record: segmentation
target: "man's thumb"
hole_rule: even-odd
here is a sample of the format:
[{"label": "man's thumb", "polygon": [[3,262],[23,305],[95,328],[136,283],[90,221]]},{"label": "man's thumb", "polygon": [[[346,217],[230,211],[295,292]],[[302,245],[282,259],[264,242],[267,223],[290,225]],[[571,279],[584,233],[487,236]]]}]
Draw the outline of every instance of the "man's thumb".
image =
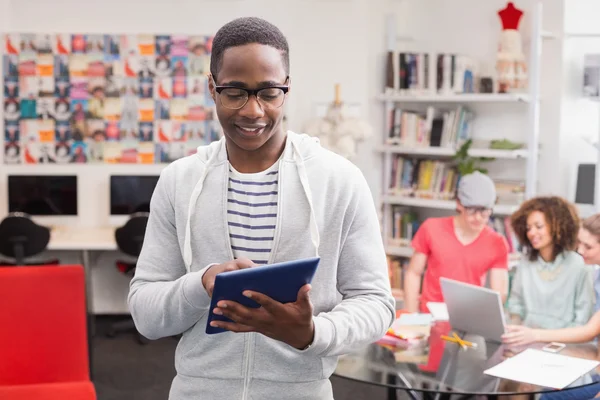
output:
[{"label": "man's thumb", "polygon": [[249,268],[255,265],[255,263],[251,260],[247,258],[243,257],[241,257],[234,260],[238,268],[241,269]]},{"label": "man's thumb", "polygon": [[310,297],[309,295],[312,288],[310,284],[306,284],[300,289],[298,297],[298,300],[307,303],[311,302],[310,301]]}]

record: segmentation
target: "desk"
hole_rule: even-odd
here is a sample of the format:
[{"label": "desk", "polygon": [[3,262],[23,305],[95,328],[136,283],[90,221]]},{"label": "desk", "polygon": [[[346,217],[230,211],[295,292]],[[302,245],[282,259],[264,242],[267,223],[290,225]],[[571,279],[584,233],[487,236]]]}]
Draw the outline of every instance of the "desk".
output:
[{"label": "desk", "polygon": [[91,279],[92,274],[91,270],[90,251],[116,251],[118,248],[115,239],[115,228],[110,227],[98,228],[85,228],[74,226],[57,226],[51,228],[50,240],[46,250],[55,251],[75,251],[80,252],[80,259],[84,269],[85,273],[86,297],[87,309],[91,318],[89,329],[92,336],[95,332],[93,301],[93,295]]},{"label": "desk", "polygon": [[47,250],[88,251],[114,251],[118,249],[115,239],[115,228],[110,227],[100,228],[86,228],[61,226],[51,228],[51,235]]},{"label": "desk", "polygon": [[85,272],[85,277],[86,305],[88,313],[89,350],[90,364],[90,373],[92,373],[92,361],[93,357],[92,338],[95,334],[95,322],[93,304],[93,295],[91,279],[92,274],[91,270],[90,251],[116,251],[118,248],[115,239],[115,228],[108,227],[104,228],[85,228],[74,226],[57,226],[51,228],[50,235],[50,240],[46,250],[55,251],[75,251],[80,252],[80,260]]},{"label": "desk", "polygon": [[[459,350],[458,346],[439,339],[440,333],[450,330],[448,323],[437,324],[432,327],[429,343],[429,353],[423,361],[413,354],[406,357],[406,361],[397,361],[393,352],[381,346],[374,344],[358,349],[350,354],[340,357],[334,376],[388,388],[388,400],[396,400],[396,390],[403,390],[413,399],[439,398],[443,394],[447,396],[452,394],[461,398],[467,398],[475,395],[500,396],[545,393],[553,390],[501,379],[486,375],[482,371],[500,363],[509,351],[500,344],[487,342],[480,337],[466,336],[465,338],[478,344],[477,349]],[[580,345],[568,345],[560,354],[592,359],[597,359],[599,353],[595,344],[582,344]],[[582,387],[591,384],[593,379],[600,371],[592,371],[572,384],[569,388]],[[542,348],[543,344],[535,344],[530,347]]]},{"label": "desk", "polygon": [[93,313],[92,298],[90,251],[116,251],[118,248],[115,239],[115,228],[110,227],[98,228],[83,228],[75,226],[58,226],[51,228],[50,240],[46,250],[57,251],[79,251],[81,262],[85,271],[86,281],[87,305],[89,313]]}]

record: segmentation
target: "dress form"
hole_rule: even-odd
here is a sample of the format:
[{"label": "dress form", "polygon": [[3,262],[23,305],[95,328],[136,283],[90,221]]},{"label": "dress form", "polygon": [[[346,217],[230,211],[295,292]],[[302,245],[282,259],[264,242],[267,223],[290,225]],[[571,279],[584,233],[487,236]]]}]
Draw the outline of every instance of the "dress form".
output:
[{"label": "dress form", "polygon": [[523,12],[515,7],[513,2],[509,2],[505,8],[497,12],[501,20],[503,30],[510,29],[517,30],[521,18],[523,14]]},{"label": "dress form", "polygon": [[501,39],[499,45],[496,68],[497,72],[498,92],[502,93],[524,91],[527,85],[527,76],[525,58],[522,49],[522,41],[520,33],[518,29],[520,21],[524,12],[516,8],[513,2],[508,2],[506,7],[498,12],[502,25]]}]

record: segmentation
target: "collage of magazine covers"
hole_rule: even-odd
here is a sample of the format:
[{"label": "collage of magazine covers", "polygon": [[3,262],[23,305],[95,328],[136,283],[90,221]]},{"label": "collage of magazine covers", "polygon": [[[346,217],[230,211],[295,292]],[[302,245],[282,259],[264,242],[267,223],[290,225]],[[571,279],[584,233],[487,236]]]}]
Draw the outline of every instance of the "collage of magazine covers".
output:
[{"label": "collage of magazine covers", "polygon": [[219,139],[221,133],[207,81],[212,43],[212,36],[165,35],[39,34],[14,33],[4,35],[3,71],[4,79],[4,164],[68,163],[167,163],[195,152],[197,147]]}]

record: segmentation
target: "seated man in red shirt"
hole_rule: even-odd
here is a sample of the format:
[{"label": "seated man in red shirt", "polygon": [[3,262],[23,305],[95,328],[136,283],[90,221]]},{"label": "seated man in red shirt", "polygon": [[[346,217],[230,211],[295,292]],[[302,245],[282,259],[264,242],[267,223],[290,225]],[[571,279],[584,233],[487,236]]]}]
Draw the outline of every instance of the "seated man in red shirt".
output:
[{"label": "seated man in red shirt", "polygon": [[[504,303],[508,289],[508,248],[505,238],[487,225],[497,198],[493,181],[486,175],[477,172],[463,176],[460,180],[457,191],[457,216],[427,219],[419,228],[412,241],[414,252],[405,276],[404,290],[405,294],[405,309],[411,312],[428,312],[427,302],[444,302],[439,280],[443,277],[481,286],[485,285],[486,273],[490,272],[490,288],[500,293]],[[425,273],[421,295],[419,300],[422,273]]]}]

